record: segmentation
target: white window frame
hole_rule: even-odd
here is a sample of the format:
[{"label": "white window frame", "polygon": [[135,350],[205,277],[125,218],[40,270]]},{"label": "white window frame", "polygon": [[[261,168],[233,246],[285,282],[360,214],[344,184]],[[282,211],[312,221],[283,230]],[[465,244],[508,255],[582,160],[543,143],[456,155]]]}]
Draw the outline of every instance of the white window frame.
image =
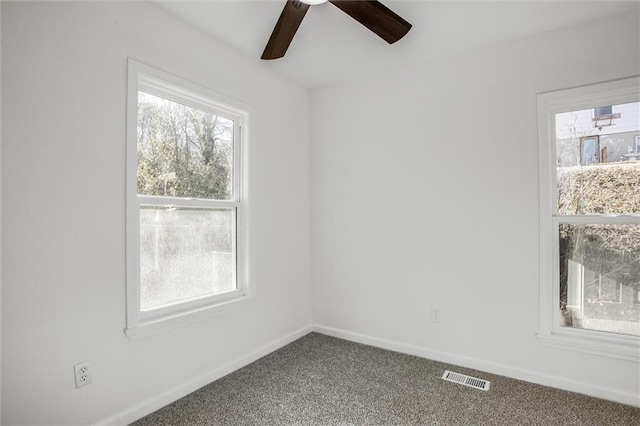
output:
[{"label": "white window frame", "polygon": [[[255,287],[252,282],[250,257],[249,146],[249,120],[252,109],[247,105],[145,64],[129,59],[128,64],[126,182],[126,320],[125,335],[133,339],[249,305],[255,295]],[[189,208],[217,208],[232,209],[236,214],[235,236],[236,290],[186,301],[145,312],[140,309],[139,230],[139,206],[173,206]],[[234,120],[233,196],[232,200],[217,200],[137,195],[137,140],[138,90]]]},{"label": "white window frame", "polygon": [[634,336],[560,326],[559,299],[559,224],[574,224],[612,223],[629,224],[640,224],[640,215],[557,215],[556,179],[556,141],[555,116],[559,113],[589,109],[602,105],[613,105],[640,101],[640,77],[632,77],[620,80],[540,94],[537,97],[538,109],[540,238],[539,254],[540,258],[539,295],[539,331],[537,335],[541,343],[551,347],[640,362],[640,338]]}]

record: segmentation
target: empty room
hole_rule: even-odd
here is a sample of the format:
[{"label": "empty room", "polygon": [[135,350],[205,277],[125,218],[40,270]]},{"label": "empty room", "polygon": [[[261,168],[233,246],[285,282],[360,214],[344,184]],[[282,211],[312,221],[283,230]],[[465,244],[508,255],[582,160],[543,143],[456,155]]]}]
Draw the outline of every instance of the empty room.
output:
[{"label": "empty room", "polygon": [[0,1],[1,41],[0,214],[1,366],[0,421],[2,425],[515,425],[640,425],[640,3],[636,1],[520,1],[394,0]]}]

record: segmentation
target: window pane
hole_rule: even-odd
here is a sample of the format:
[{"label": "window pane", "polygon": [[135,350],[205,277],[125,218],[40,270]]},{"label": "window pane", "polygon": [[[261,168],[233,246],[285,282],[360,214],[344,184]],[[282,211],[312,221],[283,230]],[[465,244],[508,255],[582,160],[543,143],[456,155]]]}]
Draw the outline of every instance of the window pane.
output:
[{"label": "window pane", "polygon": [[636,152],[636,139],[640,134],[640,102],[610,106],[611,112],[604,122],[593,117],[593,110],[585,110],[556,114],[557,199],[559,215],[583,214],[640,214],[640,153]]},{"label": "window pane", "polygon": [[138,194],[227,200],[232,198],[233,149],[233,121],[213,114],[164,99],[142,92],[138,92],[137,148],[138,152],[137,177]]},{"label": "window pane", "polygon": [[600,117],[612,114],[612,106],[601,106],[603,107],[598,107],[594,108],[594,117]]},{"label": "window pane", "polygon": [[640,224],[560,224],[560,317],[562,326],[634,335],[640,335],[640,305],[638,297],[640,289]]},{"label": "window pane", "polygon": [[235,272],[235,211],[231,209],[179,209],[167,207],[140,207],[140,254],[141,310],[146,311],[189,299],[213,295],[236,289]]}]

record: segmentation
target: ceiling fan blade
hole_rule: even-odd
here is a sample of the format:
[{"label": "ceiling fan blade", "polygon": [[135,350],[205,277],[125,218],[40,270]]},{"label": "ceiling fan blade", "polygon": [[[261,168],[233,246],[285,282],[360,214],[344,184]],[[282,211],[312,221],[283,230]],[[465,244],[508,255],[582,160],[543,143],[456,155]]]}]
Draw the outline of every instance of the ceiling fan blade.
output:
[{"label": "ceiling fan blade", "polygon": [[260,59],[268,60],[280,58],[284,56],[293,38],[305,15],[310,6],[299,1],[288,0],[276,24],[263,53]]},{"label": "ceiling fan blade", "polygon": [[376,0],[328,0],[334,5],[356,20],[390,44],[394,43],[402,38],[411,29],[412,25],[378,1]]}]

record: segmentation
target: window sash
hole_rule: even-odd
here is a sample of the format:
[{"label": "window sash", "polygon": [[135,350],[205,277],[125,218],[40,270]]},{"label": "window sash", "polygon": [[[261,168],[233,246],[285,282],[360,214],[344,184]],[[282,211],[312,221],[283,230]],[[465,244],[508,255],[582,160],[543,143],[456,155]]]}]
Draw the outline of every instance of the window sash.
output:
[{"label": "window sash", "polygon": [[[137,94],[139,90],[151,95],[162,98],[216,115],[232,121],[234,125],[233,130],[233,171],[232,175],[231,200],[239,201],[246,197],[241,193],[247,189],[244,183],[243,158],[243,143],[247,136],[243,134],[245,117],[237,110],[218,105],[212,105],[212,100],[187,89],[167,83],[162,80],[139,72],[138,77],[138,89],[135,93],[137,106]],[[195,198],[185,198],[183,199],[195,200]],[[134,174],[137,178],[137,167]],[[132,155],[129,150],[128,155]]]},{"label": "window sash", "polygon": [[[241,273],[238,262],[238,254],[239,250],[238,237],[240,230],[238,226],[238,219],[241,209],[240,202],[222,202],[218,200],[180,199],[176,202],[166,203],[160,200],[177,201],[171,197],[152,197],[139,195],[138,212],[141,207],[159,207],[163,208],[178,207],[187,210],[205,210],[218,209],[229,210],[235,218],[230,232],[232,236],[231,245],[232,264],[234,268],[233,277],[235,289],[228,291],[180,300],[170,304],[145,311],[142,310],[140,294],[142,290],[139,279],[138,284],[137,316],[142,321],[176,313],[206,305],[231,299],[245,294],[245,288],[241,285],[242,281]],[[149,198],[159,202],[149,202]]]},{"label": "window sash", "polygon": [[635,215],[613,216],[596,215],[568,216],[554,216],[552,220],[552,232],[553,242],[552,257],[553,261],[552,270],[552,287],[553,289],[552,332],[564,331],[571,332],[567,330],[575,330],[576,335],[583,334],[601,336],[615,336],[640,342],[640,337],[602,331],[561,326],[560,309],[560,231],[560,225],[563,224],[630,224],[640,226],[640,216]]},{"label": "window sash", "polygon": [[190,198],[142,195],[138,194],[137,198],[139,206],[172,206],[188,208],[201,208],[205,209],[214,208],[240,208],[241,204],[240,201],[234,200],[220,200],[208,199]]}]

